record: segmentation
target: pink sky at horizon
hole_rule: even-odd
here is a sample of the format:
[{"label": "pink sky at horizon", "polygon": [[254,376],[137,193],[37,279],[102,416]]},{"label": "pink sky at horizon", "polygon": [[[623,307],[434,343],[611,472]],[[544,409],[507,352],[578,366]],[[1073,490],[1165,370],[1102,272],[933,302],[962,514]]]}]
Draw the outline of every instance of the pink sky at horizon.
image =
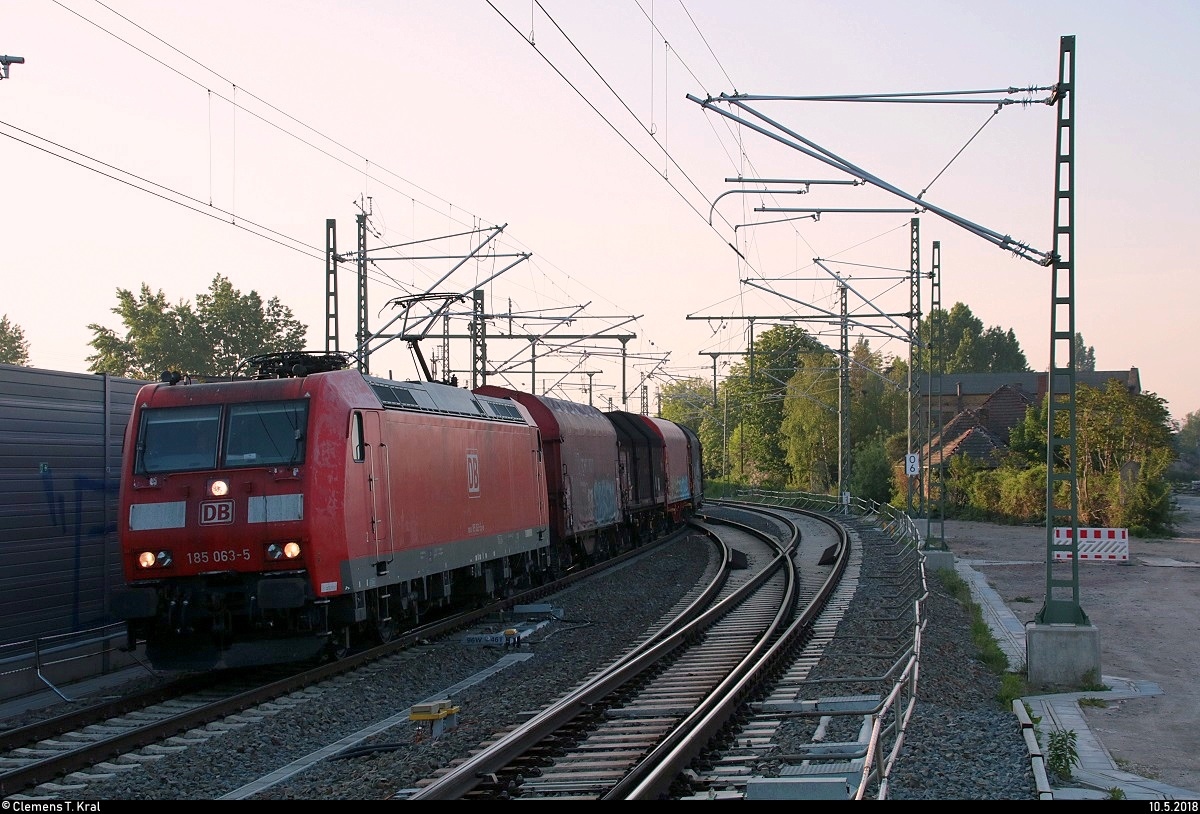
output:
[{"label": "pink sky at horizon", "polygon": [[[745,350],[747,318],[837,310],[833,270],[851,285],[853,313],[906,309],[911,212],[838,214],[832,208],[912,209],[911,203],[874,187],[772,185],[775,195],[734,193],[729,178],[844,179],[851,177],[706,110],[686,97],[728,93],[810,95],[949,91],[1050,85],[1057,79],[1060,36],[1076,36],[1076,327],[1104,370],[1139,369],[1144,391],[1161,395],[1176,420],[1200,409],[1200,378],[1187,375],[1198,338],[1198,276],[1185,242],[1200,217],[1196,42],[1200,7],[1187,2],[918,3],[669,2],[354,2],[212,0],[201,7],[139,0],[28,0],[9,6],[0,53],[24,57],[0,85],[0,168],[8,291],[0,311],[25,331],[36,367],[84,372],[92,322],[119,329],[115,291],[149,285],[173,301],[194,299],[220,273],[241,291],[279,297],[309,329],[310,347],[324,346],[324,225],[336,217],[339,252],[353,250],[358,205],[371,208],[369,245],[428,259],[377,261],[370,280],[370,326],[377,331],[396,315],[388,300],[430,288],[465,292],[504,269],[516,252],[532,255],[485,283],[489,314],[517,313],[523,331],[632,333],[626,394],[651,370],[651,388],[677,376],[712,377],[711,355]],[[1055,110],[1045,105],[987,106],[764,102],[753,105],[790,129],[912,195],[1040,250],[1051,249]],[[1034,371],[1049,363],[1050,273],[927,211],[920,214],[921,268],[929,269],[932,242],[940,244],[943,307],[963,301],[984,324],[1014,331]],[[586,370],[596,369],[597,397],[620,398],[619,343],[601,340],[587,357],[540,357],[530,372],[528,342],[496,340],[488,360],[506,365],[509,386],[559,387],[556,396],[585,400]],[[371,370],[404,378],[420,375],[402,342],[374,353]],[[354,331],[353,266],[339,273],[342,349]],[[456,266],[473,245],[468,231],[504,225],[488,256]],[[772,223],[789,215],[754,211],[763,207],[825,207],[822,218]],[[866,336],[886,355],[908,355],[898,339]],[[470,368],[455,345],[450,367]],[[440,325],[423,348],[439,345]]]}]

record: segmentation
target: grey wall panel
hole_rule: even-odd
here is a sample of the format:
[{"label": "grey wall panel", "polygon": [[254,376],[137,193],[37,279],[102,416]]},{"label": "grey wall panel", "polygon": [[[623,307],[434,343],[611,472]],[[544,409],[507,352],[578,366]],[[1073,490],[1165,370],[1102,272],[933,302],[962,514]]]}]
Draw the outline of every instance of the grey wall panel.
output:
[{"label": "grey wall panel", "polygon": [[0,364],[0,620],[0,644],[86,629],[113,621],[107,614],[107,593],[122,580],[116,531],[117,492],[124,433],[136,394],[145,382],[123,378],[45,370]]}]

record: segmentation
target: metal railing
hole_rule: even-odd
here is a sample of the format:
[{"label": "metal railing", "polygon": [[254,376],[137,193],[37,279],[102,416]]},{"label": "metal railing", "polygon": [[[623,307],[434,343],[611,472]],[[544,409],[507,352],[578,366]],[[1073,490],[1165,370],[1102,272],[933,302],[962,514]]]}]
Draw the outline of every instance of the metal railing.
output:
[{"label": "metal railing", "polygon": [[107,673],[136,663],[148,671],[153,672],[135,653],[125,649],[127,637],[125,624],[113,624],[77,631],[0,644],[0,701],[30,694],[46,686],[67,703],[73,700],[58,687],[63,684]]}]

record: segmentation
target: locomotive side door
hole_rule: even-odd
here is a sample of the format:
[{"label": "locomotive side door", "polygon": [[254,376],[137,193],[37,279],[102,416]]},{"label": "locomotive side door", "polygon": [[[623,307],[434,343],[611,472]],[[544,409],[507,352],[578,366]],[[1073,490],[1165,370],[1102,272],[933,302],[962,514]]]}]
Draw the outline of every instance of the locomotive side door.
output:
[{"label": "locomotive side door", "polygon": [[375,558],[377,571],[381,574],[385,573],[393,558],[392,541],[392,521],[390,491],[389,448],[382,438],[379,413],[358,411],[353,414],[352,441],[355,463],[360,464],[361,482],[366,496],[368,513],[366,532],[367,542]]}]

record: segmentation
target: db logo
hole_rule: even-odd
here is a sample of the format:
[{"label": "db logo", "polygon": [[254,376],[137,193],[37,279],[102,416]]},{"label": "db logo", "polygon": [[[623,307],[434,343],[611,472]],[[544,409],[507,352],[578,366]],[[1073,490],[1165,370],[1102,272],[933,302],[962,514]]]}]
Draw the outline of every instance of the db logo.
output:
[{"label": "db logo", "polygon": [[466,462],[467,464],[467,474],[468,498],[480,497],[481,492],[480,473],[480,465],[478,451],[474,449],[468,449]]},{"label": "db logo", "polygon": [[209,501],[200,503],[200,515],[199,524],[204,525],[233,524],[233,500],[223,500],[221,501]]}]

